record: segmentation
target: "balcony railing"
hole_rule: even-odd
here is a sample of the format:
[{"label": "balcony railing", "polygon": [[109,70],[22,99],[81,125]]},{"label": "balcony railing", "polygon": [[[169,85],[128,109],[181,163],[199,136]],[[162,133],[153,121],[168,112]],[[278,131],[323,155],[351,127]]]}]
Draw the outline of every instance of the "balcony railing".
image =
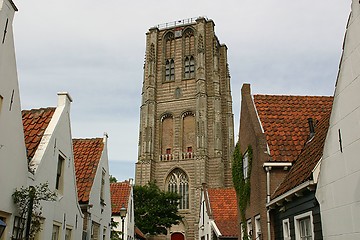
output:
[{"label": "balcony railing", "polygon": [[[159,155],[159,160],[162,161],[170,161],[175,160],[175,158],[173,154],[161,154],[163,155]],[[183,160],[189,159],[193,159],[195,158],[195,154],[192,152],[183,152],[181,155],[180,159]]]},{"label": "balcony railing", "polygon": [[187,159],[193,159],[195,156],[196,155],[192,152],[186,152],[182,153],[182,160]]},{"label": "balcony railing", "polygon": [[191,18],[175,21],[161,24],[154,26],[160,30],[162,29],[171,28],[179,26],[187,25],[190,24],[195,23],[196,19],[200,18],[198,17],[195,17]]},{"label": "balcony railing", "polygon": [[172,154],[163,154],[159,156],[159,160],[162,161],[170,161],[174,159]]}]

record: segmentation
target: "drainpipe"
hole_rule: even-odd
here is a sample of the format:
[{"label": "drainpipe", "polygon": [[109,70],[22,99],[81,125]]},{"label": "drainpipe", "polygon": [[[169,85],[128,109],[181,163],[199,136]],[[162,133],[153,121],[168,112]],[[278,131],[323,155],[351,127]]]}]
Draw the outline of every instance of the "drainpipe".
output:
[{"label": "drainpipe", "polygon": [[[266,196],[267,194],[266,201],[267,205],[269,204],[271,199],[270,180],[270,172],[272,168],[272,167],[277,168],[283,168],[284,170],[288,170],[292,165],[292,163],[288,162],[265,162],[263,165],[264,168],[266,172]],[[268,240],[271,240],[271,230],[270,213],[270,209],[271,208],[267,207],[267,226]]]},{"label": "drainpipe", "polygon": [[[265,167],[266,173],[267,190],[266,188],[267,195],[266,199],[267,205],[270,201],[270,173],[271,167]],[[267,232],[268,240],[271,240],[271,232],[270,215],[270,210],[271,209],[267,208]]]}]

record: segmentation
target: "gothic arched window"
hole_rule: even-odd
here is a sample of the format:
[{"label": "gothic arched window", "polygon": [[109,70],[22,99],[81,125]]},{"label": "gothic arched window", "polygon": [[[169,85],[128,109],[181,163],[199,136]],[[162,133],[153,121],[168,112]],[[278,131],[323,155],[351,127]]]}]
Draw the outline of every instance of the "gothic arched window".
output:
[{"label": "gothic arched window", "polygon": [[165,65],[165,79],[166,81],[170,81],[175,80],[175,69],[174,60],[172,59],[167,59]]},{"label": "gothic arched window", "polygon": [[172,114],[168,113],[165,113],[161,118],[161,151],[160,160],[173,160],[173,135],[174,133],[173,118]]},{"label": "gothic arched window", "polygon": [[184,71],[184,77],[187,78],[194,78],[195,76],[195,61],[193,56],[187,56],[186,58],[185,56]]},{"label": "gothic arched window", "polygon": [[173,170],[168,177],[167,186],[168,184],[168,191],[178,193],[181,197],[179,204],[179,209],[188,209],[189,207],[189,183],[188,178],[184,171],[178,169]]}]

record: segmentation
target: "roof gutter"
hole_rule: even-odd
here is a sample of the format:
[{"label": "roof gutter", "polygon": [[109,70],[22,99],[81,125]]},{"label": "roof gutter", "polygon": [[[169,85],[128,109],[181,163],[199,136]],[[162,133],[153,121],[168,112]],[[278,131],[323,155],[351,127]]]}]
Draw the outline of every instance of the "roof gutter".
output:
[{"label": "roof gutter", "polygon": [[281,202],[281,201],[285,200],[290,197],[297,194],[303,190],[303,189],[307,188],[311,189],[317,184],[320,172],[321,162],[322,162],[322,158],[321,158],[316,165],[312,171],[312,180],[308,180],[305,182],[301,184],[286,192],[270,201],[266,204],[266,207],[271,208],[277,203]]},{"label": "roof gutter", "polygon": [[215,221],[214,220],[210,220],[210,224],[218,238],[222,235],[220,231],[216,225]]},{"label": "roof gutter", "polygon": [[[283,170],[288,170],[288,168],[292,166],[292,163],[288,162],[265,162],[263,165],[264,168],[266,172],[266,190],[267,196],[266,201],[267,205],[266,206],[270,203],[270,172],[273,167],[282,167],[285,169]],[[271,208],[267,207],[267,239],[270,240],[271,240],[271,228],[270,213],[270,209]]]},{"label": "roof gutter", "polygon": [[309,188],[317,184],[312,180],[309,180],[305,182],[292,189],[281,195],[275,198],[268,203],[267,202],[266,207],[271,208],[277,203],[281,202],[287,198],[288,198],[291,196],[295,195],[300,192],[306,188]]}]

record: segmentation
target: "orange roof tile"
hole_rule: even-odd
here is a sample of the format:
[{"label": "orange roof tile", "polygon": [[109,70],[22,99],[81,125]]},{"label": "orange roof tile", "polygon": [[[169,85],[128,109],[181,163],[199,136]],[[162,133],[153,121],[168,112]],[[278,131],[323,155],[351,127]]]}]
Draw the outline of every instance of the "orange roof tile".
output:
[{"label": "orange roof tile", "polygon": [[308,141],[304,147],[303,151],[300,154],[294,163],[292,167],[282,183],[278,187],[272,197],[274,198],[281,195],[286,192],[294,188],[304,182],[310,179],[312,175],[312,171],[315,167],[321,158],[323,154],[323,150],[326,137],[329,125],[330,112],[322,118],[315,126],[315,134],[311,141]]},{"label": "orange roof tile", "polygon": [[91,139],[73,139],[73,147],[74,157],[76,176],[77,189],[79,202],[84,203],[88,203],[89,199],[90,193],[99,163],[100,161],[104,146],[103,139],[101,138],[95,138]]},{"label": "orange roof tile", "polygon": [[111,183],[110,186],[111,199],[112,209],[112,215],[116,215],[120,214],[120,209],[123,205],[126,207],[128,206],[128,202],[131,188],[129,181],[125,181],[123,182]]},{"label": "orange roof tile", "polygon": [[214,220],[222,235],[226,237],[234,237],[238,236],[239,232],[238,216],[237,203],[236,193],[234,188],[209,188],[207,189],[212,215]]},{"label": "orange roof tile", "polygon": [[135,225],[134,232],[135,230],[136,239],[146,239],[145,235],[144,235],[140,229],[136,226]]},{"label": "orange roof tile", "polygon": [[271,160],[276,161],[294,161],[300,153],[309,135],[308,118],[312,118],[317,121],[330,112],[332,107],[333,97],[323,96],[294,96],[272,95],[254,95],[254,102],[263,128],[265,133],[268,146],[270,150]]},{"label": "orange roof tile", "polygon": [[24,131],[24,135],[25,143],[27,151],[27,157],[29,161],[33,158],[42,138],[47,127],[51,120],[56,108],[51,107],[45,108],[26,110],[22,110],[22,119]]}]

